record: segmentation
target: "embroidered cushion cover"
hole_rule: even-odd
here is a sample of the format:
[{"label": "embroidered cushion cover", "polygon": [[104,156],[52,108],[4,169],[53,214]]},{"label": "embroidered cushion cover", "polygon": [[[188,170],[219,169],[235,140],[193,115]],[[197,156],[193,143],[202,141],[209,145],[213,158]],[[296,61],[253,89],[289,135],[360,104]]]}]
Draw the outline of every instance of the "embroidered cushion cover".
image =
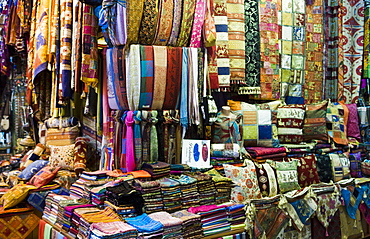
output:
[{"label": "embroidered cushion cover", "polygon": [[299,160],[300,164],[298,167],[298,177],[299,185],[302,187],[306,187],[312,184],[315,184],[320,183],[319,175],[318,175],[316,162],[316,158],[314,154],[308,154],[305,156],[299,157],[295,157],[295,159]]},{"label": "embroidered cushion cover", "polygon": [[37,160],[33,162],[22,171],[18,176],[20,178],[24,180],[28,180],[35,174],[49,163],[49,161],[45,160]]},{"label": "embroidered cushion cover", "polygon": [[328,139],[327,131],[326,126],[326,117],[327,105],[327,101],[325,101],[315,104],[310,104],[306,105],[306,114],[304,122],[303,131],[303,137],[305,142],[307,142],[313,140],[322,140],[327,141]]},{"label": "embroidered cushion cover", "polygon": [[305,105],[301,104],[294,104],[290,105],[280,106],[277,113],[278,127],[278,136],[280,143],[301,143],[303,140],[303,126],[305,115]]},{"label": "embroidered cushion cover", "polygon": [[75,145],[73,144],[69,144],[71,145],[61,146],[57,146],[51,145],[50,148],[51,153],[49,161],[50,161],[49,165],[53,167],[61,167],[61,169],[74,170]]},{"label": "embroidered cushion cover", "polygon": [[268,160],[267,162],[275,166],[277,174],[277,179],[279,186],[280,192],[283,193],[294,190],[302,189],[301,188],[298,181],[298,170],[297,172],[298,164],[298,160],[296,159],[291,160],[293,161],[287,162],[280,162],[272,161]]}]

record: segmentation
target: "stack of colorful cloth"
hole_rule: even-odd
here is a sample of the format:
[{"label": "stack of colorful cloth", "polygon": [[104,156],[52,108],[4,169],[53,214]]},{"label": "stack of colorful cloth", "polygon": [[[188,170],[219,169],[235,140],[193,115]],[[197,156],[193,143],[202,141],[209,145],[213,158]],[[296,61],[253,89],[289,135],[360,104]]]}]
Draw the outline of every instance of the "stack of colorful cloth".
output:
[{"label": "stack of colorful cloth", "polygon": [[134,206],[135,212],[138,215],[142,214],[142,210],[144,206],[144,201],[140,192],[138,191],[126,181],[120,181],[115,184],[115,185],[107,187],[106,189],[106,193],[107,201],[108,201],[112,204],[118,207],[130,207]]},{"label": "stack of colorful cloth", "polygon": [[93,212],[88,212],[80,215],[81,217],[79,223],[79,231],[77,237],[77,238],[84,239],[90,238],[89,235],[89,231],[91,224],[96,223],[103,222],[107,223],[108,222],[112,222],[121,221],[120,217],[110,208],[106,208],[103,210],[101,210]]},{"label": "stack of colorful cloth", "polygon": [[211,175],[216,189],[217,191],[216,204],[220,204],[231,201],[230,200],[231,190],[232,180],[229,178],[223,176],[217,171],[218,170],[212,169],[204,173],[210,175]]},{"label": "stack of colorful cloth", "polygon": [[284,156],[285,158],[287,154],[287,149],[284,147],[275,148],[259,147],[246,147],[247,152],[249,153],[252,158],[252,160],[259,163],[263,163],[266,162],[267,159],[276,160],[283,160]]},{"label": "stack of colorful cloth", "polygon": [[183,221],[178,218],[171,216],[169,213],[165,212],[158,212],[147,215],[150,217],[150,218],[161,223],[163,226],[163,237],[161,238],[171,238],[175,239],[178,238],[182,238],[182,222]]},{"label": "stack of colorful cloth", "polygon": [[207,236],[220,233],[231,230],[230,224],[228,220],[228,214],[225,205],[218,206],[216,205],[204,205],[197,207],[189,208],[188,211],[192,213],[195,213],[201,216],[202,227],[204,235]]},{"label": "stack of colorful cloth", "polygon": [[185,164],[171,164],[170,167],[170,174],[173,175],[179,175],[184,173],[185,172],[189,172],[191,171],[191,167]]},{"label": "stack of colorful cloth", "polygon": [[63,195],[58,195],[54,193],[49,193],[45,201],[45,205],[42,218],[51,223],[54,224],[57,222],[60,214],[59,213],[60,205],[59,207],[60,202],[65,201],[76,201],[71,196]]},{"label": "stack of colorful cloth", "polygon": [[177,180],[180,184],[181,197],[182,209],[187,209],[191,207],[193,207],[200,206],[199,201],[199,195],[197,185],[197,180],[194,178],[183,174],[179,176],[173,176],[173,178]]},{"label": "stack of colorful cloth", "polygon": [[168,176],[170,173],[170,164],[163,162],[158,162],[156,163],[150,163],[152,164],[145,163],[142,165],[142,169],[146,171],[151,175],[153,180]]},{"label": "stack of colorful cloth", "polygon": [[244,209],[245,205],[243,204],[231,204],[233,205],[229,205],[226,209],[228,213],[228,219],[232,230],[234,230],[241,229],[245,227],[245,219],[246,219],[245,215],[245,211]]},{"label": "stack of colorful cloth", "polygon": [[145,213],[139,216],[130,218],[126,218],[125,220],[128,224],[137,229],[137,230],[142,238],[162,238],[163,234],[163,226],[160,222],[156,221],[151,218]]},{"label": "stack of colorful cloth", "polygon": [[140,191],[144,201],[145,211],[147,213],[151,213],[156,212],[163,211],[163,198],[160,183],[156,181],[149,181],[143,182],[139,180],[134,180],[133,185],[136,189],[136,190]]},{"label": "stack of colorful cloth", "polygon": [[107,175],[105,171],[97,171],[95,172],[86,172],[82,173],[79,179],[74,183],[72,185],[70,188],[70,195],[75,198],[82,198],[89,199],[90,201],[90,196],[89,192],[85,189],[85,185],[91,184],[94,181],[102,181],[106,180],[108,176]]},{"label": "stack of colorful cloth", "polygon": [[176,180],[171,178],[163,178],[158,180],[157,180],[160,184],[162,192],[163,198],[164,210],[168,212],[174,212],[180,210],[181,210],[182,205],[181,200],[178,199],[181,197],[180,183]]},{"label": "stack of colorful cloth", "polygon": [[103,205],[106,197],[105,193],[106,189],[105,183],[106,184],[111,181],[107,179],[106,180],[94,181],[90,181],[85,183],[85,189],[89,194],[90,201],[95,205]]},{"label": "stack of colorful cloth", "polygon": [[30,193],[27,200],[28,203],[41,212],[43,212],[45,207],[45,201],[49,193],[54,193],[60,195],[65,195],[69,196],[69,190],[66,189],[62,187],[52,190],[43,191],[35,192]]},{"label": "stack of colorful cloth", "polygon": [[[62,224],[62,229],[67,232],[69,232],[71,229],[73,232],[73,228],[71,228],[72,224],[72,219],[73,211],[78,208],[94,207],[94,205],[90,204],[76,204],[78,205],[65,206],[63,212],[63,219],[62,217],[59,223],[57,220],[57,224]],[[75,231],[74,233],[76,233]]]},{"label": "stack of colorful cloth", "polygon": [[130,205],[122,206],[118,206],[114,205],[110,202],[109,201],[105,201],[104,203],[104,207],[109,207],[115,211],[116,213],[124,218],[129,217],[133,217],[138,216],[138,215],[134,207],[135,206],[128,206]]},{"label": "stack of colorful cloth", "polygon": [[79,232],[79,228],[81,216],[82,214],[89,213],[101,212],[101,210],[95,207],[89,207],[85,208],[78,208],[73,211],[72,217],[72,221],[70,229],[68,233],[70,235],[74,238],[76,238]]},{"label": "stack of colorful cloth", "polygon": [[199,238],[203,238],[203,234],[201,218],[200,215],[189,212],[186,210],[182,210],[171,214],[174,217],[179,218],[182,222],[182,234],[183,238],[192,238],[194,239]]},{"label": "stack of colorful cloth", "polygon": [[151,176],[147,171],[143,170],[136,170],[138,171],[134,171],[130,172],[134,178],[135,179],[142,181],[149,181],[151,180]]},{"label": "stack of colorful cloth", "polygon": [[201,205],[205,205],[214,204],[215,202],[216,197],[217,193],[214,183],[211,176],[207,174],[199,172],[194,172],[196,173],[187,173],[187,175],[192,177],[196,179],[197,181],[197,185],[199,196],[199,204]]},{"label": "stack of colorful cloth", "polygon": [[91,224],[90,229],[90,233],[89,237],[92,238],[117,239],[115,238],[125,239],[138,238],[138,233],[136,229],[128,224],[122,221],[117,221],[113,222],[103,222],[95,223]]}]

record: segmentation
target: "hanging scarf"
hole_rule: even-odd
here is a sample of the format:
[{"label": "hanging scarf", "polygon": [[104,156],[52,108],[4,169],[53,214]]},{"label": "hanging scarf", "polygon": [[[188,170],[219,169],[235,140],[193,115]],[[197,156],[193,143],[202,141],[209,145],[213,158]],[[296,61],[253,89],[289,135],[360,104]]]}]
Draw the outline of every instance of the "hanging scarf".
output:
[{"label": "hanging scarf", "polygon": [[157,115],[158,117],[158,112],[155,110],[154,110],[150,112],[149,113],[148,115],[151,127],[150,132],[150,163],[154,163],[158,162],[158,141],[156,125],[158,122]]},{"label": "hanging scarf", "polygon": [[124,58],[124,48],[122,47],[114,47],[112,57],[113,57],[114,81],[113,80],[114,87],[114,92],[118,101],[119,105],[118,105],[120,110],[126,110],[129,108],[128,104],[126,88],[125,70],[126,70]]},{"label": "hanging scarf", "polygon": [[114,80],[114,75],[113,56],[113,50],[112,48],[108,48],[106,51],[106,62],[107,82],[107,87],[108,99],[109,107],[112,109],[119,109],[119,102],[115,91]]},{"label": "hanging scarf", "polygon": [[126,113],[125,111],[120,119],[120,123],[122,124],[121,130],[122,129],[121,137],[117,139],[119,140],[118,144],[118,147],[120,147],[120,156],[119,154],[120,162],[120,167],[123,172],[128,172],[127,166],[126,149],[126,139],[127,127],[125,123],[126,118],[127,114],[127,110]]},{"label": "hanging scarf", "polygon": [[[98,81],[97,68],[98,70],[98,59],[97,36],[97,19],[93,11],[93,6],[85,4],[83,6],[83,20],[82,51],[81,74],[81,81],[88,85],[95,87]],[[108,59],[108,53],[107,56]]]},{"label": "hanging scarf", "polygon": [[192,124],[199,125],[200,123],[199,107],[198,90],[198,57],[198,49],[194,48],[189,48],[189,55],[188,76],[189,80],[188,89],[188,112],[191,125]]},{"label": "hanging scarf", "polygon": [[201,35],[205,19],[206,7],[206,1],[204,0],[197,0],[195,11],[194,18],[191,35],[190,44],[191,45],[188,46],[197,48],[201,47]]},{"label": "hanging scarf", "polygon": [[141,113],[141,121],[142,139],[142,162],[145,163],[149,162],[150,160],[150,132],[151,126],[149,122],[149,112],[143,110]]},{"label": "hanging scarf", "polygon": [[189,125],[188,116],[188,80],[189,82],[188,75],[188,68],[189,62],[188,49],[184,47],[183,46],[182,64],[182,68],[181,87],[180,108],[180,122],[182,127],[186,129]]},{"label": "hanging scarf", "polygon": [[167,70],[167,47],[161,46],[153,46],[154,56],[154,85],[153,96],[152,109],[156,109],[158,110],[162,109],[164,101],[165,95],[166,86]]},{"label": "hanging scarf", "polygon": [[205,1],[206,7],[205,19],[204,24],[204,44],[206,47],[210,47],[215,46],[216,42],[216,32],[213,9],[213,0],[207,0]]},{"label": "hanging scarf", "polygon": [[139,34],[139,43],[145,45],[151,45],[155,39],[155,35],[156,33],[159,16],[158,1],[160,0],[146,0],[144,3],[143,17],[142,18]]},{"label": "hanging scarf", "polygon": [[136,110],[139,108],[140,92],[141,75],[140,62],[140,46],[138,45],[131,45],[130,48],[126,61],[127,87],[127,97],[130,110]]},{"label": "hanging scarf", "polygon": [[159,15],[160,15],[158,26],[157,34],[154,43],[154,45],[159,45],[163,46],[167,45],[167,43],[170,37],[173,23],[174,9],[174,2],[172,1],[165,0],[161,0],[159,5],[160,7],[160,11]]},{"label": "hanging scarf", "polygon": [[184,0],[183,3],[183,9],[181,22],[180,33],[178,37],[176,45],[180,47],[185,47],[189,45],[190,35],[193,23],[195,10],[196,4],[196,0]]},{"label": "hanging scarf", "polygon": [[178,47],[171,47],[167,49],[167,73],[166,84],[165,97],[162,108],[165,109],[175,109],[178,101],[179,92],[180,92],[182,69],[181,71],[182,64],[179,64],[179,62],[182,62],[182,48]]},{"label": "hanging scarf", "polygon": [[136,167],[135,159],[135,155],[134,148],[135,150],[134,139],[134,127],[135,123],[134,118],[134,112],[132,111],[128,111],[127,114],[125,121],[126,127],[126,164],[127,172],[129,172],[134,171]]},{"label": "hanging scarf", "polygon": [[139,109],[150,109],[152,104],[153,95],[154,79],[154,59],[153,46],[140,46],[141,68],[141,87],[140,94]]},{"label": "hanging scarf", "polygon": [[180,30],[182,13],[182,0],[174,0],[174,9],[172,25],[171,34],[168,43],[168,45],[172,46],[176,46]]},{"label": "hanging scarf", "polygon": [[138,43],[138,39],[140,26],[143,14],[144,0],[127,0],[127,44],[136,43]]},{"label": "hanging scarf", "polygon": [[139,111],[135,111],[134,114],[135,125],[134,126],[134,145],[135,159],[136,169],[140,169],[142,164],[142,144],[141,125],[141,112]]}]

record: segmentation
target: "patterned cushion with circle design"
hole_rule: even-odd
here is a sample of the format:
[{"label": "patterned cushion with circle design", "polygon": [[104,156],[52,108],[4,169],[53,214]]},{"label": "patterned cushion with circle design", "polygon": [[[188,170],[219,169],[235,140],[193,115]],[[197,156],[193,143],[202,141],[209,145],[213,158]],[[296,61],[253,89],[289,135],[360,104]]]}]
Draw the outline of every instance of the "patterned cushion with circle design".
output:
[{"label": "patterned cushion with circle design", "polygon": [[51,153],[49,161],[50,161],[49,165],[55,167],[61,167],[61,169],[74,170],[75,147],[75,146],[76,145],[72,144],[71,145],[61,146],[57,146],[51,145],[50,148]]}]

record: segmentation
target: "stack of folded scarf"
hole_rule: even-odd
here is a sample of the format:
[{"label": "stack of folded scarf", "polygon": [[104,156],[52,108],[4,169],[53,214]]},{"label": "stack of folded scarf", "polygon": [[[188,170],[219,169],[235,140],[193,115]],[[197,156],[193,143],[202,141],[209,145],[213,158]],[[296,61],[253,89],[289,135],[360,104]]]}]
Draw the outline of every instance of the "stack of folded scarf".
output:
[{"label": "stack of folded scarf", "polygon": [[[60,222],[64,231],[68,232],[71,230],[72,220],[73,211],[78,208],[94,207],[94,205],[90,204],[76,204],[78,205],[65,206],[63,212],[63,217],[62,217]],[[58,225],[58,222],[57,223]]]},{"label": "stack of folded scarf", "polygon": [[95,207],[88,207],[86,208],[78,208],[73,211],[72,217],[72,221],[70,229],[68,233],[70,235],[74,238],[76,238],[79,232],[79,227],[80,223],[81,215],[87,213],[91,213],[100,212],[101,210]]},{"label": "stack of folded scarf", "polygon": [[117,214],[123,217],[123,218],[130,217],[138,216],[138,215],[134,207],[135,206],[128,206],[130,205],[122,206],[118,206],[114,205],[110,202],[109,201],[105,201],[104,204],[105,207],[109,207],[114,210]]},{"label": "stack of folded scarf", "polygon": [[147,215],[150,217],[150,218],[161,223],[163,226],[163,238],[182,238],[182,222],[183,221],[178,218],[172,216],[168,213],[166,212],[158,212]]},{"label": "stack of folded scarf", "polygon": [[181,200],[178,199],[181,197],[180,183],[174,179],[168,178],[163,178],[158,180],[157,180],[160,184],[162,192],[163,198],[164,210],[168,212],[172,212],[176,211],[181,210],[182,205]]},{"label": "stack of folded scarf", "polygon": [[122,181],[118,182],[114,185],[106,187],[106,193],[107,201],[108,201],[112,204],[118,207],[130,207],[134,206],[135,212],[138,215],[142,214],[142,209],[144,205],[144,201],[140,192],[141,191],[138,191],[126,181]]},{"label": "stack of folded scarf", "polygon": [[228,219],[232,230],[240,229],[245,227],[245,219],[246,219],[245,215],[245,211],[244,209],[245,205],[243,204],[231,204],[233,205],[228,205],[227,209],[226,207],[228,214]]},{"label": "stack of folded scarf", "polygon": [[189,212],[186,210],[182,210],[171,214],[174,217],[178,218],[183,221],[182,222],[182,232],[183,238],[194,238],[192,239],[199,238],[203,238],[203,232],[202,228],[201,217],[200,215]]},{"label": "stack of folded scarf", "polygon": [[199,172],[194,172],[196,173],[188,173],[187,175],[192,177],[196,179],[197,181],[197,185],[199,196],[199,201],[200,205],[203,205],[214,204],[215,202],[216,197],[217,193],[214,183],[211,176],[210,175]]},{"label": "stack of folded scarf", "polygon": [[221,204],[230,201],[231,189],[232,180],[229,178],[222,176],[217,170],[213,169],[206,172],[204,173],[210,175],[211,175],[216,189],[217,191],[216,204]]},{"label": "stack of folded scarf", "polygon": [[197,180],[194,178],[187,175],[182,175],[178,176],[174,176],[172,177],[180,183],[181,197],[182,209],[187,209],[191,207],[199,206],[199,195],[197,185]]},{"label": "stack of folded scarf", "polygon": [[154,163],[148,164],[150,163],[144,163],[142,167],[143,170],[147,171],[151,175],[153,180],[168,176],[170,173],[170,164],[163,162],[156,162],[158,163]]},{"label": "stack of folded scarf", "polygon": [[[45,206],[45,202],[46,198],[49,193],[54,193],[60,195],[68,195],[69,197],[69,190],[66,189],[62,187],[59,188],[51,190],[35,192],[30,193],[30,194],[28,197],[27,202],[42,213],[44,210]],[[1,194],[0,196],[1,198]]]},{"label": "stack of folded scarf", "polygon": [[230,224],[228,220],[228,216],[225,204],[220,206],[214,205],[204,205],[202,206],[189,208],[188,211],[192,213],[195,213],[201,216],[202,227],[204,235],[207,236],[220,233],[231,230]]},{"label": "stack of folded scarf", "polygon": [[128,224],[137,229],[137,230],[142,238],[162,238],[163,234],[163,226],[160,222],[156,221],[151,218],[145,213],[139,216],[130,218],[126,218],[125,220]]},{"label": "stack of folded scarf", "polygon": [[54,224],[58,221],[59,217],[59,206],[60,202],[65,201],[70,201],[74,202],[75,201],[72,197],[65,195],[58,195],[54,193],[49,193],[47,197],[46,197],[44,210],[43,213],[43,219],[52,223],[53,224]]},{"label": "stack of folded scarf", "polygon": [[93,238],[115,239],[117,238],[124,239],[136,238],[138,237],[138,233],[136,229],[128,224],[122,221],[116,221],[114,222],[106,222],[92,223],[90,227],[90,237]]},{"label": "stack of folded scarf", "polygon": [[85,185],[90,184],[94,181],[105,181],[108,177],[105,171],[98,171],[94,172],[84,172],[76,182],[71,185],[70,189],[70,193],[72,197],[77,198],[81,198],[90,199],[89,191],[85,190]]},{"label": "stack of folded scarf", "polygon": [[93,205],[103,205],[105,200],[105,191],[106,187],[104,185],[112,180],[104,179],[106,180],[92,181],[85,182],[85,187],[84,185],[85,190],[89,193],[89,197]]},{"label": "stack of folded scarf", "polygon": [[170,173],[173,175],[177,175],[182,174],[182,173],[191,171],[191,167],[185,164],[171,164],[170,167]]},{"label": "stack of folded scarf", "polygon": [[145,212],[147,213],[151,213],[161,211],[163,211],[163,198],[160,183],[156,181],[147,181],[143,182],[139,180],[134,180],[133,184],[136,189],[136,190],[140,191],[144,200]]},{"label": "stack of folded scarf", "polygon": [[120,217],[110,208],[109,207],[102,210],[101,210],[93,212],[88,212],[80,215],[81,217],[79,223],[79,231],[77,237],[82,239],[89,238],[89,229],[91,225],[91,224],[95,223],[104,222],[110,222],[121,221]]},{"label": "stack of folded scarf", "polygon": [[256,162],[262,163],[266,162],[267,159],[276,160],[282,160],[287,154],[287,149],[284,147],[275,148],[259,147],[247,147],[246,149],[249,154],[251,155],[253,161],[254,160]]},{"label": "stack of folded scarf", "polygon": [[135,178],[133,179],[137,179],[143,181],[150,181],[151,179],[151,174],[144,170],[136,170],[138,171],[133,171],[129,173]]}]

